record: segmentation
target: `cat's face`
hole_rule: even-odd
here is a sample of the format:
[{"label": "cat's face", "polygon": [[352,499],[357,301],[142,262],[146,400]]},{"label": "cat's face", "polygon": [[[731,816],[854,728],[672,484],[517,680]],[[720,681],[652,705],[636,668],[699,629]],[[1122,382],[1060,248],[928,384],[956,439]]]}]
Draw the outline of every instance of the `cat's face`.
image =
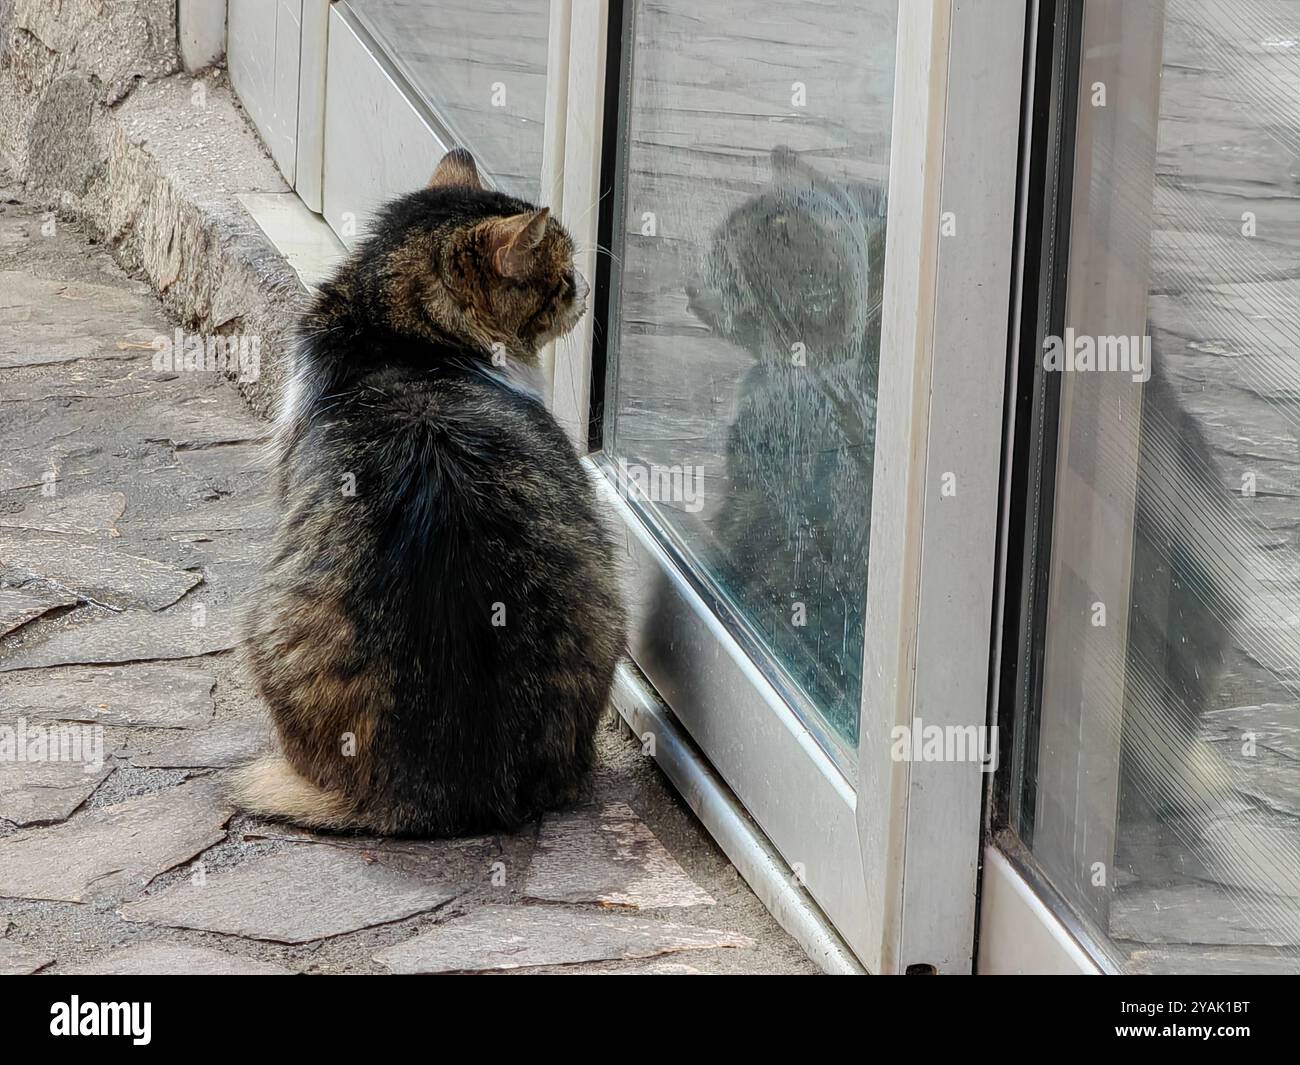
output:
[{"label": "cat's face", "polygon": [[425,189],[391,205],[380,220],[373,275],[378,278],[390,323],[403,332],[449,337],[494,355],[500,353],[529,362],[543,345],[573,330],[585,311],[588,285],[575,268],[573,243],[567,231],[548,211],[483,187],[473,158],[464,149],[454,149],[445,156]]},{"label": "cat's face", "polygon": [[883,224],[854,194],[835,185],[798,160],[787,148],[773,152],[773,184],[734,209],[714,232],[697,277],[685,286],[691,311],[715,333],[750,351],[759,361],[787,361],[795,342],[820,355],[851,356],[857,352],[871,313],[870,275],[880,248],[873,246],[873,237]]}]

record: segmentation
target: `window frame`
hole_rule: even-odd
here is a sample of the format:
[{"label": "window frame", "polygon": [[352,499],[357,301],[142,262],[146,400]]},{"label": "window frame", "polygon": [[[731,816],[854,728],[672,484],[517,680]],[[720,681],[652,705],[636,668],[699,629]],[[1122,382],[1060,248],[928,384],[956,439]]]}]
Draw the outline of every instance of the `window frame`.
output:
[{"label": "window frame", "polygon": [[[645,510],[602,452],[588,456],[625,547],[632,588],[632,658],[700,747],[870,972],[901,972],[914,964],[944,972],[970,972],[972,961],[984,774],[978,765],[893,761],[890,738],[895,725],[986,726],[988,683],[1015,204],[1025,19],[1024,0],[1000,5],[995,18],[976,0],[920,0],[900,3],[874,494],[901,504],[873,510],[867,630],[897,634],[896,640],[867,641],[858,764],[851,780],[835,765],[714,612],[699,587],[653,531]],[[568,79],[568,114],[600,114],[607,139],[611,95],[627,92],[628,64],[597,79]],[[557,350],[557,380],[586,380],[591,414],[599,417],[593,376],[603,372],[607,351],[587,343]],[[580,169],[602,156],[600,195],[614,202],[619,196],[609,154],[591,140]],[[606,21],[605,50],[629,41],[630,11],[616,3],[600,5],[622,25],[616,35]],[[612,289],[595,309],[595,333],[614,343],[609,307],[618,297]],[[710,665],[693,679],[679,676],[662,647]],[[957,239],[940,237],[941,214],[952,208],[966,226]],[[954,469],[970,489],[940,500],[940,477]],[[780,767],[779,788],[754,787],[753,766]],[[970,359],[969,334],[987,337],[982,360]],[[576,163],[566,144],[566,168]]]}]

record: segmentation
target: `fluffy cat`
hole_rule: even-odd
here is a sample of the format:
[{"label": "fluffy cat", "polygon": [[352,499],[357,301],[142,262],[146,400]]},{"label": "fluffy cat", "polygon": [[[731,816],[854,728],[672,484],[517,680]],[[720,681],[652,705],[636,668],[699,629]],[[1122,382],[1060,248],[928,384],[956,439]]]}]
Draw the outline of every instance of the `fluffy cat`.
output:
[{"label": "fluffy cat", "polygon": [[236,772],[233,796],[246,810],[318,828],[410,835],[449,835],[512,827],[573,797],[593,761],[595,728],[608,700],[615,664],[625,647],[625,617],[609,538],[599,519],[592,486],[563,431],[517,371],[535,367],[540,346],[572,329],[585,310],[586,285],[574,270],[571,238],[547,211],[482,187],[473,158],[458,148],[442,159],[428,187],[390,203],[377,217],[370,237],[321,289],[301,329],[294,376],[278,429],[277,486],[282,516],[261,589],[252,601],[245,652],[274,720],[280,750]]}]

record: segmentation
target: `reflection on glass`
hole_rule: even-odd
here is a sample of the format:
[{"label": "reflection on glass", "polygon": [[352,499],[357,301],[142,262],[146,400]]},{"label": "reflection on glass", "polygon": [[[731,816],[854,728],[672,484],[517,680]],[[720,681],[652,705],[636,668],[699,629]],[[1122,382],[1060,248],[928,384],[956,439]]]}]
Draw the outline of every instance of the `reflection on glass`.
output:
[{"label": "reflection on glass", "polygon": [[[1126,370],[1064,373],[1042,699],[1037,735],[1022,752],[1029,797],[1015,826],[1070,903],[1092,921],[1119,966],[1138,971],[1300,971],[1300,364],[1298,360],[1300,223],[1294,197],[1300,139],[1300,5],[1282,0],[1170,0],[1159,6],[1088,0],[1086,18],[1066,321],[1078,337],[1149,336],[1151,377]],[[1103,108],[1089,98],[1101,82],[1109,95]]]},{"label": "reflection on glass", "polygon": [[[637,4],[620,256],[616,268],[618,308],[605,447],[633,481],[671,486],[654,494],[653,517],[698,578],[727,604],[741,633],[794,704],[811,719],[838,757],[851,758],[857,743],[861,674],[897,0],[858,0],[809,12],[777,0],[749,0],[712,7],[674,1]],[[699,492],[673,492],[666,470]]]},{"label": "reflection on glass", "polygon": [[348,0],[349,7],[431,110],[453,143],[470,148],[481,168],[502,190],[537,203],[541,197],[540,181],[545,109],[549,0]]}]

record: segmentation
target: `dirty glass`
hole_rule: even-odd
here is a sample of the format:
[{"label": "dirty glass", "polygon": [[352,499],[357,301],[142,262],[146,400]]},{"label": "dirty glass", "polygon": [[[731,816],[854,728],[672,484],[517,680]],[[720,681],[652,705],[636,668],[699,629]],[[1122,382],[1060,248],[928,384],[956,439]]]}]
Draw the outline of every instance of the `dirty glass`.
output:
[{"label": "dirty glass", "polygon": [[347,4],[387,57],[421,97],[451,143],[470,148],[483,171],[499,188],[534,202],[542,198],[540,184],[544,131],[549,12],[549,0],[347,0]]},{"label": "dirty glass", "polygon": [[1089,0],[1085,10],[1065,335],[1044,344],[1045,367],[1059,374],[1062,400],[1040,721],[1017,755],[1026,795],[1013,823],[1069,903],[1088,919],[1116,967],[1133,971],[1300,972],[1300,505],[1300,217],[1294,196],[1300,145],[1300,5],[1282,0],[1174,0],[1152,5]]},{"label": "dirty glass", "polygon": [[672,0],[636,4],[633,15],[633,56],[614,270],[615,302],[604,445],[630,492],[644,498],[658,532],[700,584],[711,590],[727,622],[836,758],[852,759],[858,739],[896,27],[897,0],[864,0],[807,9],[778,0],[741,0],[713,6]]}]

